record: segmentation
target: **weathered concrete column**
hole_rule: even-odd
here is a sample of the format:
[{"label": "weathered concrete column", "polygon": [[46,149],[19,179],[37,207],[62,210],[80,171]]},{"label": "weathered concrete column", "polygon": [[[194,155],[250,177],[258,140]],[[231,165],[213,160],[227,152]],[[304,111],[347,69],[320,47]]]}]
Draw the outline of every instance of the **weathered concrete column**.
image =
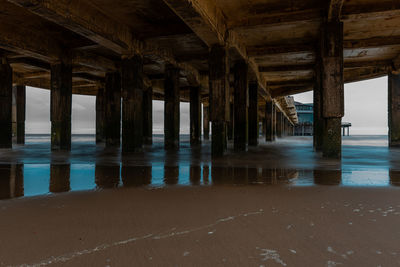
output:
[{"label": "weathered concrete column", "polygon": [[122,106],[122,152],[125,153],[142,151],[143,145],[143,109],[142,105],[143,101],[143,58],[139,55],[135,55],[131,57],[122,59],[121,70],[121,86],[123,103]]},{"label": "weathered concrete column", "polygon": [[341,121],[344,114],[344,94],[343,71],[343,22],[334,21],[332,22],[325,22],[322,28],[321,47],[322,73],[322,104],[322,116],[324,120],[323,131],[323,142],[322,147],[323,157],[332,158],[341,158]]},{"label": "weathered concrete column", "polygon": [[[324,120],[322,116],[322,61],[321,57],[317,56],[316,58],[315,73],[314,85],[313,96],[313,141],[314,151],[318,152],[322,151],[323,137],[324,132],[323,131]],[[320,51],[316,53],[320,55]]]},{"label": "weathered concrete column", "polygon": [[258,144],[259,128],[258,107],[258,85],[257,81],[253,81],[249,83],[249,98],[248,119],[248,144],[251,146],[257,146]]},{"label": "weathered concrete column", "polygon": [[272,102],[273,110],[273,137],[275,141],[277,137],[277,108],[274,102]]},{"label": "weathered concrete column", "polygon": [[276,113],[276,134],[278,138],[282,138],[282,128],[283,120],[283,116],[282,112],[278,111]]},{"label": "weathered concrete column", "polygon": [[248,67],[247,63],[243,60],[239,60],[235,62],[234,69],[234,147],[235,151],[244,151],[247,149],[248,129],[248,96],[249,96],[247,79]]},{"label": "weathered concrete column", "polygon": [[180,118],[180,101],[179,78],[179,69],[172,65],[167,65],[165,68],[164,93],[165,100],[164,101],[164,127],[165,149],[179,149]]},{"label": "weathered concrete column", "polygon": [[61,62],[53,65],[51,65],[51,110],[50,114],[51,118],[51,150],[71,150],[71,122],[72,100],[72,65]]},{"label": "weathered concrete column", "polygon": [[389,141],[389,147],[396,147],[400,146],[400,74],[394,74],[390,72],[388,75],[388,117],[389,135],[388,133]]},{"label": "weathered concrete column", "polygon": [[234,134],[234,106],[233,102],[230,102],[229,108],[230,118],[229,116],[229,121],[227,127],[227,137],[229,141],[233,140]]},{"label": "weathered concrete column", "polygon": [[227,47],[216,45],[211,48],[209,60],[210,106],[210,116],[212,123],[212,156],[222,156],[226,150],[227,145],[226,122],[229,117],[229,97],[228,62]]},{"label": "weathered concrete column", "polygon": [[200,92],[200,88],[198,87],[191,87],[190,90],[190,141],[191,145],[197,145],[201,143],[201,111]]},{"label": "weathered concrete column", "polygon": [[98,91],[96,97],[96,143],[100,143],[105,141],[105,135],[104,131],[105,131],[104,127],[105,123],[104,124],[105,116],[105,111],[104,88],[99,86]]},{"label": "weathered concrete column", "polygon": [[10,66],[5,58],[0,58],[1,62],[0,67],[0,148],[12,148],[12,70]]},{"label": "weathered concrete column", "polygon": [[106,147],[120,147],[120,137],[121,129],[120,131],[121,123],[121,77],[119,72],[106,73],[106,80],[104,97],[105,101],[105,126],[104,124],[105,131]]},{"label": "weathered concrete column", "polygon": [[13,86],[13,101],[12,99],[13,104],[12,113],[13,129],[13,133],[14,139],[17,144],[25,144],[25,123],[26,95],[26,87],[24,86],[16,85],[18,86]]},{"label": "weathered concrete column", "polygon": [[203,136],[204,140],[209,140],[209,122],[209,106],[204,103],[203,104]]},{"label": "weathered concrete column", "polygon": [[274,119],[273,121],[274,113],[274,105],[272,101],[273,100],[266,100],[265,115],[265,139],[267,142],[271,142],[274,141],[275,138],[274,133]]},{"label": "weathered concrete column", "polygon": [[152,121],[153,112],[152,114],[153,108],[152,101],[153,93],[153,89],[154,88],[150,87],[144,91],[143,96],[143,136],[144,144],[149,145],[151,145],[153,141],[152,137],[153,133],[153,119]]}]

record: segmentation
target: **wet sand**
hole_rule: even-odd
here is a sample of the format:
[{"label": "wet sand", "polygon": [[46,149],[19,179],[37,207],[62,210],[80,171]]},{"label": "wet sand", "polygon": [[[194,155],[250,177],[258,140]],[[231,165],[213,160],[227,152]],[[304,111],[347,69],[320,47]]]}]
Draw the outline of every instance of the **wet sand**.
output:
[{"label": "wet sand", "polygon": [[0,266],[215,266],[396,266],[400,264],[399,230],[400,218],[400,189],[395,187],[372,188],[362,187],[315,186],[309,187],[267,186],[223,186],[206,187],[124,188],[87,192],[76,192],[30,198],[13,199],[0,202]]}]

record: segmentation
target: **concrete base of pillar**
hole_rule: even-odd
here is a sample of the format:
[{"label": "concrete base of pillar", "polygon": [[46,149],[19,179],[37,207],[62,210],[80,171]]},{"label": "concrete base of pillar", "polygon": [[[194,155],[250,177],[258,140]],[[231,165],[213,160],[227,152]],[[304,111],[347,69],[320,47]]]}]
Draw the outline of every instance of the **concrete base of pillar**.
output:
[{"label": "concrete base of pillar", "polygon": [[212,151],[212,156],[223,156],[226,150],[227,144],[227,138],[226,129],[227,127],[226,122],[212,122],[212,143],[211,147]]},{"label": "concrete base of pillar", "polygon": [[322,149],[323,157],[328,158],[340,159],[341,157],[341,145],[342,141],[341,132],[341,118],[325,118],[324,120],[323,135],[323,140]]}]

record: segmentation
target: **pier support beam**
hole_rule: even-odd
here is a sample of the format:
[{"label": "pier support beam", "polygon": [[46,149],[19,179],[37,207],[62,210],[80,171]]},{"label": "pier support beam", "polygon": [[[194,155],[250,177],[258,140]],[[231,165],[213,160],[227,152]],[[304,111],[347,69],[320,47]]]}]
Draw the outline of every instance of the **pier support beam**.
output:
[{"label": "pier support beam", "polygon": [[227,135],[228,141],[232,141],[234,137],[234,104],[231,102],[230,101],[229,110],[230,115],[228,124],[227,129]]},{"label": "pier support beam", "polygon": [[278,138],[282,138],[282,130],[283,126],[282,128],[283,122],[283,116],[282,112],[278,111],[276,111],[276,135]]},{"label": "pier support beam", "polygon": [[203,105],[203,132],[204,140],[209,140],[209,124],[210,120],[209,119],[209,106],[204,104]]},{"label": "pier support beam", "polygon": [[330,158],[341,158],[341,120],[344,115],[344,94],[343,71],[343,22],[333,21],[331,22],[325,22],[322,28],[321,45],[322,75],[322,104],[322,116],[324,121],[323,130],[323,142],[322,147],[323,157]]},{"label": "pier support beam", "polygon": [[[316,60],[315,73],[314,85],[313,96],[313,144],[315,152],[322,152],[323,139],[324,131],[323,133],[324,124],[324,120],[322,116],[322,60],[320,56],[317,56]],[[316,53],[320,55],[320,51]]]},{"label": "pier support beam", "polygon": [[5,58],[0,58],[1,62],[0,67],[0,148],[12,148],[12,69]]},{"label": "pier support beam", "polygon": [[123,103],[122,108],[122,152],[125,153],[142,151],[143,145],[143,109],[142,105],[143,101],[143,58],[139,55],[135,55],[128,58],[123,58],[121,66],[121,86]]},{"label": "pier support beam", "polygon": [[152,145],[153,139],[152,140],[153,130],[152,112],[153,110],[152,100],[153,94],[153,89],[152,87],[148,87],[146,91],[144,91],[143,96],[143,136],[144,144],[148,145]]},{"label": "pier support beam", "polygon": [[200,88],[198,87],[191,87],[190,90],[190,141],[191,145],[197,145],[201,144],[201,111],[200,92]]},{"label": "pier support beam", "polygon": [[235,62],[234,69],[234,151],[246,151],[247,147],[248,131],[248,94],[249,96],[247,78],[248,66],[244,60],[239,60]]},{"label": "pier support beam", "polygon": [[389,137],[389,147],[400,147],[400,74],[395,74],[389,73],[388,78],[388,115]]},{"label": "pier support beam", "polygon": [[266,100],[265,113],[265,139],[267,142],[271,142],[274,141],[275,138],[274,133],[274,120],[273,122],[274,105],[272,101],[273,100]]},{"label": "pier support beam", "polygon": [[179,69],[171,65],[167,65],[165,70],[164,91],[164,98],[165,96],[164,105],[164,127],[165,145],[165,149],[179,149],[179,143],[180,121],[180,101],[179,78]]},{"label": "pier support beam", "polygon": [[255,81],[253,81],[249,83],[249,99],[248,120],[248,144],[251,146],[257,146],[258,144],[259,128],[258,107],[258,83]]},{"label": "pier support beam", "polygon": [[19,144],[25,144],[25,131],[26,97],[26,87],[24,86],[18,85],[13,87],[13,101],[12,99],[13,105],[12,113],[13,129],[13,135],[16,143]]},{"label": "pier support beam", "polygon": [[51,150],[71,150],[71,122],[72,100],[72,65],[61,62],[53,65],[51,65]]},{"label": "pier support beam", "polygon": [[104,95],[105,99],[105,126],[104,124],[105,131],[106,147],[120,147],[121,108],[121,77],[119,72],[106,73],[105,91]]},{"label": "pier support beam", "polygon": [[227,144],[226,123],[229,117],[229,96],[228,61],[227,48],[222,46],[214,45],[211,49],[209,57],[209,77],[210,99],[210,116],[212,123],[212,156],[222,156],[226,150]]},{"label": "pier support beam", "polygon": [[104,130],[105,111],[104,110],[105,106],[104,93],[104,88],[100,87],[98,90],[96,97],[96,143],[101,143],[105,141]]}]

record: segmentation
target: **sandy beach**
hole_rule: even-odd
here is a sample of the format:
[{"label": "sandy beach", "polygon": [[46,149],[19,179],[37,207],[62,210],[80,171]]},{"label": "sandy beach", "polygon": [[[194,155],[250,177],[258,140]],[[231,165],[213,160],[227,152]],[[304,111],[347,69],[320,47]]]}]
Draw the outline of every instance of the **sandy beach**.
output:
[{"label": "sandy beach", "polygon": [[394,187],[377,188],[324,186],[302,187],[272,186],[215,186],[211,187],[171,187],[155,189],[127,188],[89,192],[76,192],[32,198],[13,199],[0,202],[0,266],[227,266],[396,266],[400,264],[399,234],[400,210],[399,189]]}]

